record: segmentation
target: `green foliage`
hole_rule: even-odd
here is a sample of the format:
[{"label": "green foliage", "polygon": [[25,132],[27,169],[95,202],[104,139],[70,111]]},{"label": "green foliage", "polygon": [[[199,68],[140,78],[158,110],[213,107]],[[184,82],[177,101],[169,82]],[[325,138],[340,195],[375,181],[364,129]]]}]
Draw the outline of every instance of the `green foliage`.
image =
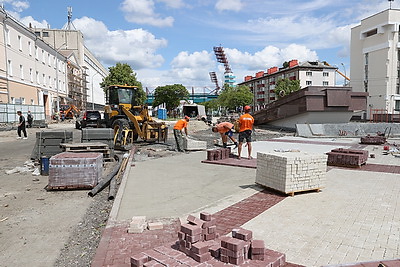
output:
[{"label": "green foliage", "polygon": [[290,80],[287,78],[283,78],[285,79],[279,79],[276,84],[275,90],[274,91],[278,98],[280,98],[289,94],[293,92],[297,91],[301,89],[299,80]]},{"label": "green foliage", "polygon": [[289,62],[285,61],[283,64],[283,68],[288,68],[289,66]]},{"label": "green foliage", "polygon": [[234,87],[228,86],[224,86],[224,88],[221,93],[218,97],[218,102],[220,106],[225,107],[229,109],[234,109],[237,107],[239,107],[252,104],[253,98],[253,94],[249,88],[248,86],[240,86]]},{"label": "green foliage", "polygon": [[136,74],[128,64],[124,63],[118,63],[114,66],[109,67],[109,75],[103,79],[100,85],[105,92],[109,85],[120,85],[137,86],[138,88],[136,95],[136,103],[140,105],[144,103],[146,99],[146,95],[142,87],[141,82],[137,81]]},{"label": "green foliage", "polygon": [[201,103],[200,104],[205,106],[206,111],[212,110],[216,110],[218,109],[220,105],[218,100],[217,99],[214,99]]},{"label": "green foliage", "polygon": [[180,100],[184,100],[188,99],[189,95],[188,91],[183,85],[179,84],[175,84],[173,85],[169,85],[158,87],[155,89],[153,106],[157,106],[161,104],[166,103],[166,107],[169,111],[177,107],[178,107]]}]

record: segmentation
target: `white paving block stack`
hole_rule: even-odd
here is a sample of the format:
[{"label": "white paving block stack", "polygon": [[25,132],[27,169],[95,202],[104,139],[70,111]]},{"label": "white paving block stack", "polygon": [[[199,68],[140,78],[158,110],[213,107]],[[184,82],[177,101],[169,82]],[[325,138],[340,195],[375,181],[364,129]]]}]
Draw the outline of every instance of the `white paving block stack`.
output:
[{"label": "white paving block stack", "polygon": [[256,183],[285,193],[287,194],[302,191],[320,189],[325,187],[327,163],[327,155],[321,154],[315,154],[303,152],[280,152],[260,153],[257,153],[257,160]]}]

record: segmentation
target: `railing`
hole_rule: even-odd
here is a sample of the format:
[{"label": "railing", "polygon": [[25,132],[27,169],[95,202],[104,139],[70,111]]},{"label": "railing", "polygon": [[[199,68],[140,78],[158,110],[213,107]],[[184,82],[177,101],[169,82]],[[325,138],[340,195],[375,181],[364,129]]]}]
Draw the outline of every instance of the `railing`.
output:
[{"label": "railing", "polygon": [[45,120],[45,115],[44,108],[43,106],[33,105],[8,104],[0,104],[0,123],[10,123],[17,122],[18,118],[17,111],[21,111],[22,113],[25,117],[26,120],[27,118],[27,114],[29,110],[33,116],[34,120]]}]

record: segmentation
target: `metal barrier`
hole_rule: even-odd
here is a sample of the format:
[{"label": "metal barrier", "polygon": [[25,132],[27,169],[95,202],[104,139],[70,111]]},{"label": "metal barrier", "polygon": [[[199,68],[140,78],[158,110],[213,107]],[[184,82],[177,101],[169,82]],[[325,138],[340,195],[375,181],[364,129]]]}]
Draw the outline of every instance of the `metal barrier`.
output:
[{"label": "metal barrier", "polygon": [[45,117],[44,106],[32,105],[10,104],[0,104],[0,123],[10,123],[17,122],[18,118],[17,111],[21,111],[22,113],[25,117],[26,119],[28,111],[30,111],[33,116],[34,120],[43,120],[47,119]]}]

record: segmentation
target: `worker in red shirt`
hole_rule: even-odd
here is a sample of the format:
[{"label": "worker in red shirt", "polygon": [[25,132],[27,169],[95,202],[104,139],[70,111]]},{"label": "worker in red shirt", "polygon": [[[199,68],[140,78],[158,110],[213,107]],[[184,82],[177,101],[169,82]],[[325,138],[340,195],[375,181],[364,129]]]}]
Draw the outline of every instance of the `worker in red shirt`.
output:
[{"label": "worker in red shirt", "polygon": [[249,114],[251,109],[251,107],[249,106],[245,106],[244,109],[244,114],[240,116],[239,121],[239,128],[240,126],[239,133],[239,138],[238,155],[238,159],[241,159],[241,154],[243,142],[245,139],[248,149],[248,159],[252,159],[251,152],[252,154],[252,146],[251,142],[252,142],[251,138],[253,127],[254,122],[254,118]]},{"label": "worker in red shirt", "polygon": [[236,140],[233,136],[233,132],[234,124],[233,124],[229,122],[222,122],[212,127],[212,131],[215,132],[219,132],[221,136],[224,148],[227,147],[227,143],[228,137],[229,137],[231,141],[235,144],[235,147],[233,148],[237,148],[238,144]]},{"label": "worker in red shirt", "polygon": [[184,118],[176,122],[173,129],[175,139],[176,143],[176,149],[181,152],[184,152],[184,142],[186,141],[183,135],[182,129],[183,130],[187,138],[188,135],[187,126],[190,119],[188,116],[185,116]]}]

